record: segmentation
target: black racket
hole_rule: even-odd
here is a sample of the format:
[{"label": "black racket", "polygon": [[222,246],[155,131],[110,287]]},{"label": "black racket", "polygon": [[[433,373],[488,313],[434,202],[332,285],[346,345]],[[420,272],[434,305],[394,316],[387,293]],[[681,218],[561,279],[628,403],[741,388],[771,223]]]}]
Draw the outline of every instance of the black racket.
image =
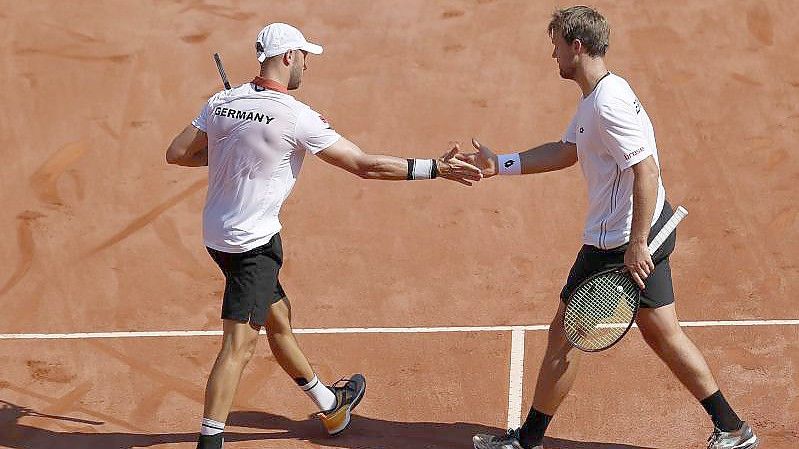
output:
[{"label": "black racket", "polygon": [[[578,285],[568,298],[563,321],[563,327],[568,340],[574,347],[587,352],[597,352],[610,348],[623,338],[634,322],[640,305],[641,290],[629,275],[625,268],[621,267],[602,271],[591,276]],[[650,254],[654,254],[687,214],[687,210],[680,205],[648,246]]]},{"label": "black racket", "polygon": [[219,73],[221,78],[222,78],[223,84],[226,90],[232,89],[228,79],[226,73],[222,64],[221,58],[217,52],[213,56]]}]

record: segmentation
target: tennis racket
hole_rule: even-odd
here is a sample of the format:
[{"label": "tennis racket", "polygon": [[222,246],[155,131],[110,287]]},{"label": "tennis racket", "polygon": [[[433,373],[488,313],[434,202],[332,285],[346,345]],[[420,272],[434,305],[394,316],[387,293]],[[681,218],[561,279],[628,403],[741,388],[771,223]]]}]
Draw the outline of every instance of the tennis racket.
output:
[{"label": "tennis racket", "polygon": [[[610,348],[623,338],[634,322],[640,305],[641,291],[624,267],[600,271],[579,284],[568,298],[563,320],[563,326],[567,339],[574,347],[587,352],[597,352]],[[687,214],[687,210],[680,206],[647,247],[651,255],[655,253]]]},{"label": "tennis racket", "polygon": [[228,79],[226,73],[222,64],[221,58],[218,53],[214,53],[213,57],[217,67],[219,73],[221,78],[222,78],[223,84],[226,90],[232,89]]}]

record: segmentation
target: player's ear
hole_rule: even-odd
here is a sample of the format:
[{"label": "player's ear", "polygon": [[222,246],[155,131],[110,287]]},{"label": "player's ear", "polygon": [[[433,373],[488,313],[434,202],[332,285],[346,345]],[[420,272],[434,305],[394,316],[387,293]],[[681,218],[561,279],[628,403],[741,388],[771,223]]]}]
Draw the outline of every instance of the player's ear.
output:
[{"label": "player's ear", "polygon": [[293,51],[294,50],[289,50],[283,54],[282,61],[286,66],[291,66],[292,61],[294,56]]},{"label": "player's ear", "polygon": [[579,54],[583,49],[583,43],[579,40],[581,39],[574,39],[571,44],[572,49],[575,54]]}]

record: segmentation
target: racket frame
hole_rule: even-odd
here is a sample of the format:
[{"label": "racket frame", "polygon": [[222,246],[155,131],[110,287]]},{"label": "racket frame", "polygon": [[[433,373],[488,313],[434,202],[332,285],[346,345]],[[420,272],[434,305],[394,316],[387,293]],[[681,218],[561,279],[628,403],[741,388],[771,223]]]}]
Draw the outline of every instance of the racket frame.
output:
[{"label": "racket frame", "polygon": [[[581,346],[573,341],[566,335],[567,339],[572,346],[584,352],[599,352],[608,349],[616,344],[627,334],[635,322],[640,307],[641,289],[636,286],[636,290],[635,305],[633,310],[632,317],[624,331],[611,343],[601,348],[589,348]],[[579,283],[569,296],[567,300],[567,309],[575,294],[578,291],[586,284],[599,277],[612,273],[618,273],[623,275],[624,266],[609,268],[593,274]],[[564,310],[563,324],[564,334],[566,329],[565,322],[566,311]]]},{"label": "racket frame", "polygon": [[[635,305],[631,319],[626,328],[615,341],[601,348],[586,348],[579,345],[573,341],[566,332],[565,319],[567,310],[575,294],[581,287],[599,277],[607,274],[616,272],[620,273],[625,270],[625,266],[609,268],[593,274],[589,276],[577,285],[568,296],[566,303],[566,309],[561,320],[562,327],[567,340],[573,347],[585,352],[598,352],[603,351],[612,347],[620,341],[629,331],[635,322],[640,306],[642,289],[636,285],[637,292],[635,300]],[[657,251],[660,247],[676,228],[688,212],[683,206],[678,206],[674,213],[659,231],[648,247],[650,255]]]}]

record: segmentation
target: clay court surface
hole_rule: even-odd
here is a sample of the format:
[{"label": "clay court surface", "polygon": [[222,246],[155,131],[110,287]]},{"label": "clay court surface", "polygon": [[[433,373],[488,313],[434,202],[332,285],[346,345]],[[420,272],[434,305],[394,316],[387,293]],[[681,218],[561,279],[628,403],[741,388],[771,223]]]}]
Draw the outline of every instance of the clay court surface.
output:
[{"label": "clay court surface", "polygon": [[[577,104],[578,88],[559,78],[545,29],[555,3],[547,1],[307,1],[280,2],[4,1],[0,13],[0,160],[0,261],[0,448],[194,448],[206,378],[217,350],[222,277],[202,246],[200,214],[204,199],[206,170],[166,166],[163,154],[172,137],[189,122],[220,83],[210,55],[220,51],[232,82],[247,82],[257,71],[252,42],[264,24],[276,21],[293,23],[326,51],[310,60],[298,98],[325,114],[337,130],[368,151],[429,158],[445,152],[449,141],[476,136],[499,152],[516,151],[560,137]],[[324,381],[360,370],[370,385],[349,432],[334,440],[324,437],[311,404],[275,363],[264,340],[244,376],[227,429],[228,448],[469,448],[473,432],[500,432],[526,414],[558,293],[580,243],[586,189],[579,169],[523,178],[487,180],[472,189],[446,182],[390,183],[366,182],[310,157],[282,215],[286,263],[280,277],[292,301],[300,342]],[[799,284],[798,161],[794,145],[799,132],[799,61],[794,50],[799,34],[793,1],[633,1],[593,2],[612,24],[609,67],[629,80],[656,125],[664,182],[671,201],[689,208],[672,261],[680,318],[705,355],[730,401],[761,435],[763,449],[799,447],[799,323],[795,297]],[[711,429],[705,413],[633,331],[617,348],[586,358],[577,385],[554,420],[545,447],[564,449],[665,449],[702,446]]]}]

